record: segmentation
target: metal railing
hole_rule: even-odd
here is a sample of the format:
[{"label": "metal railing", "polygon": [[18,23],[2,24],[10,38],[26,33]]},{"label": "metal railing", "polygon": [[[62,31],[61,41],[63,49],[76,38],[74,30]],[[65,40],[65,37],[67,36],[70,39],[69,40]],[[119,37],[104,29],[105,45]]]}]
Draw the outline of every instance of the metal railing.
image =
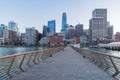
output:
[{"label": "metal railing", "polygon": [[8,56],[2,57],[0,57],[0,80],[8,80],[14,76],[15,74],[26,71],[31,67],[34,65],[39,63],[40,62],[45,60],[46,58],[51,56],[55,53],[61,50],[62,49],[64,48],[61,47],[57,47],[59,48],[51,48],[43,50],[34,51],[30,52],[26,52],[21,54],[16,54]]},{"label": "metal railing", "polygon": [[95,64],[99,67],[101,68],[109,74],[113,76],[115,78],[119,80],[120,80],[120,57],[115,56],[108,54],[106,54],[104,53],[91,50],[84,49],[80,48],[77,48],[73,47],[73,49],[77,51],[79,53],[85,58],[86,58]]}]

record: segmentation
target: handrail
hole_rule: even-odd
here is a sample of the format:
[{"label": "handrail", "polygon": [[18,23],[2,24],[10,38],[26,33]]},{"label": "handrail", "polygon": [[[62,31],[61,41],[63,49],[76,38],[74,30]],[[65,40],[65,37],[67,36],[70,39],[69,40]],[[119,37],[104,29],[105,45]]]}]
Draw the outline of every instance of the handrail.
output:
[{"label": "handrail", "polygon": [[7,79],[9,79],[15,75],[20,72],[24,72],[25,71],[29,68],[33,66],[32,65],[38,64],[40,62],[44,60],[46,60],[47,57],[51,57],[49,56],[52,55],[57,52],[63,49],[63,47],[59,47],[55,48],[52,48],[41,50],[34,51],[21,53],[22,54],[7,55],[9,56],[0,57],[0,80]]},{"label": "handrail", "polygon": [[[0,59],[5,58],[11,57],[14,56],[18,56],[28,53],[35,52],[37,51],[32,51],[28,52],[24,52],[19,54],[17,53],[12,54],[14,55],[9,55],[0,57]],[[39,51],[44,51],[42,50],[36,50]],[[46,50],[48,49],[43,49]]]},{"label": "handrail", "polygon": [[115,78],[119,80],[120,80],[120,57],[114,56],[115,55],[106,54],[104,53],[91,50],[79,48],[73,47],[72,48],[82,55],[85,59],[86,58],[95,64],[99,67],[103,69],[105,71],[110,74]]},{"label": "handrail", "polygon": [[[97,51],[93,50],[88,50],[89,51],[96,52],[99,54],[103,54],[104,55],[114,57],[120,59],[120,57],[113,55],[112,55],[108,53],[97,52]],[[86,50],[88,49],[84,49]]]}]

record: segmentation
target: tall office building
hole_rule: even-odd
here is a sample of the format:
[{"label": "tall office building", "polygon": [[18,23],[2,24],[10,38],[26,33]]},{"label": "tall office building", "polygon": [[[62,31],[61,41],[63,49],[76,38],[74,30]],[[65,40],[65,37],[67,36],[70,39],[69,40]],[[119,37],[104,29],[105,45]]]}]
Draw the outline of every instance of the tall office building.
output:
[{"label": "tall office building", "polygon": [[92,13],[92,17],[89,22],[89,26],[90,36],[90,41],[96,41],[98,39],[102,39],[106,37],[107,35],[107,9],[95,9]]},{"label": "tall office building", "polygon": [[26,34],[25,32],[26,37],[26,41],[27,45],[35,45],[37,40],[36,39],[36,30],[33,26],[32,28],[26,28]]},{"label": "tall office building", "polygon": [[83,33],[83,24],[78,24],[75,26],[76,36],[76,37],[80,37]]},{"label": "tall office building", "polygon": [[4,24],[0,24],[0,37],[3,37],[3,30],[5,27],[5,25]]},{"label": "tall office building", "polygon": [[65,12],[62,14],[62,29],[63,29],[67,28],[68,24],[67,26],[67,16]]},{"label": "tall office building", "polygon": [[113,33],[113,25],[110,25],[110,22],[107,22],[107,35],[109,39],[112,39]]},{"label": "tall office building", "polygon": [[55,20],[51,20],[53,21],[48,21],[48,26],[50,29],[50,34],[53,35],[55,34],[56,30],[56,25]]},{"label": "tall office building", "polygon": [[108,36],[111,36],[112,38],[113,32],[113,25],[110,25],[107,30],[108,30]]},{"label": "tall office building", "polygon": [[21,33],[21,43],[24,44],[26,43],[26,34],[25,33]]},{"label": "tall office building", "polygon": [[107,9],[106,8],[104,9],[97,9],[93,10],[92,14],[92,18],[97,17],[97,18],[102,17],[104,18],[107,23]]},{"label": "tall office building", "polygon": [[49,27],[44,25],[43,28],[43,37],[44,37],[48,36],[50,32],[50,28]]},{"label": "tall office building", "polygon": [[3,31],[3,34],[4,42],[10,44],[14,44],[17,40],[17,32],[13,30],[11,30],[7,28],[6,27]]},{"label": "tall office building", "polygon": [[10,21],[8,24],[9,29],[17,31],[18,27],[17,25],[14,21]]},{"label": "tall office building", "polygon": [[67,35],[68,39],[72,39],[75,38],[75,31],[74,26],[70,25],[67,29]]},{"label": "tall office building", "polygon": [[65,35],[64,38],[64,39],[68,38],[67,29],[69,25],[67,23],[67,16],[65,12],[63,12],[62,17],[62,27],[61,32]]},{"label": "tall office building", "polygon": [[17,32],[17,36],[20,36],[19,31],[18,24],[16,22],[12,21],[11,21],[8,23],[8,27],[9,29]]}]

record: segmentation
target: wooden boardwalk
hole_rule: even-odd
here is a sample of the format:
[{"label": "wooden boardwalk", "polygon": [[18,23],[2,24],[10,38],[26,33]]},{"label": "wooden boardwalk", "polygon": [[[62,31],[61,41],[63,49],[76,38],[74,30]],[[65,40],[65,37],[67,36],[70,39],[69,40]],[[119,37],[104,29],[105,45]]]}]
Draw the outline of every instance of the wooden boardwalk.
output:
[{"label": "wooden boardwalk", "polygon": [[71,48],[70,47],[66,47],[64,51],[57,52],[56,54],[51,57],[48,58],[45,62],[41,62],[40,64],[34,66],[26,72],[24,72],[20,74],[19,74],[11,80],[116,80],[109,75],[101,69],[95,65],[84,58],[78,53]]}]

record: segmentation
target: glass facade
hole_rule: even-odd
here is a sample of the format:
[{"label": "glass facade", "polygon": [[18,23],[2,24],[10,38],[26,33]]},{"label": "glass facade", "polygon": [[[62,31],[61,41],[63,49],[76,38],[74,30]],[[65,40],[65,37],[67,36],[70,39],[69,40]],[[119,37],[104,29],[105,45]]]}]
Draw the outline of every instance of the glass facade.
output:
[{"label": "glass facade", "polygon": [[65,11],[62,16],[62,29],[63,29],[67,28],[68,24],[67,26],[67,17]]},{"label": "glass facade", "polygon": [[53,21],[48,21],[48,26],[50,29],[50,34],[53,35],[55,34],[56,30],[56,25],[55,20],[51,20]]},{"label": "glass facade", "polygon": [[14,30],[18,31],[17,30],[17,25],[14,21],[10,21],[8,24],[9,29]]},{"label": "glass facade", "polygon": [[6,25],[2,24],[0,26],[0,37],[3,37],[3,30],[5,26]]}]

